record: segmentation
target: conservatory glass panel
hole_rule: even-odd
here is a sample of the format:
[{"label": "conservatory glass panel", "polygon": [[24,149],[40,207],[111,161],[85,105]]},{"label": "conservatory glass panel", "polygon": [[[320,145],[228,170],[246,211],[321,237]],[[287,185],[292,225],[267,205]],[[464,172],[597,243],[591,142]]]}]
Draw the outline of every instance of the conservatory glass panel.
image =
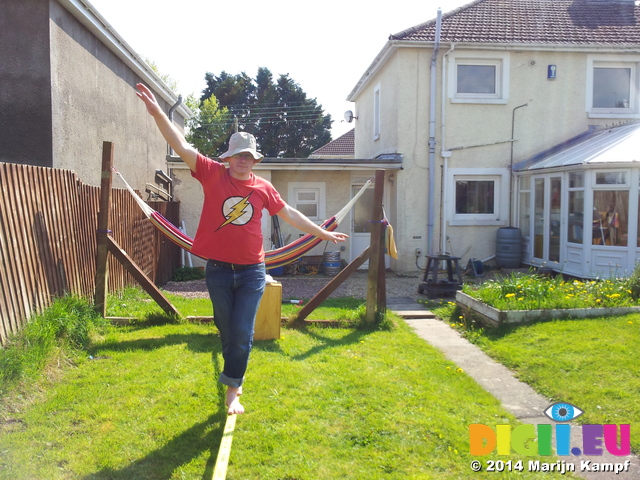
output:
[{"label": "conservatory glass panel", "polygon": [[593,199],[594,207],[592,223],[593,227],[593,245],[599,245],[626,246],[628,243],[628,217],[629,195],[629,191],[613,190],[598,190],[593,192]]}]

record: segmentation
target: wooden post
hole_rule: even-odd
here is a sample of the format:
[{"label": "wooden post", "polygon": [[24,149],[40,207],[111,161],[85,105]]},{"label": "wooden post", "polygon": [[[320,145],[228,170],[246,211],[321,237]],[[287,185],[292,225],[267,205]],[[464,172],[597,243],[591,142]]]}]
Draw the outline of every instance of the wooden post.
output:
[{"label": "wooden post", "polygon": [[109,243],[108,239],[109,229],[109,221],[112,198],[112,180],[111,171],[113,164],[114,153],[113,152],[113,143],[104,141],[103,146],[100,200],[96,238],[97,242],[96,267],[94,305],[96,310],[104,317],[106,313],[108,286],[108,251]]},{"label": "wooden post", "polygon": [[[372,223],[371,234],[370,256],[368,273],[367,292],[366,311],[365,320],[369,323],[375,323],[376,313],[381,307],[380,302],[378,285],[380,281],[380,275],[384,275],[384,246],[382,240],[382,235],[383,230],[382,225],[383,213],[382,204],[384,189],[385,170],[380,169],[376,171],[375,178],[374,195],[371,219]],[[386,300],[383,300],[383,308],[386,309]]]},{"label": "wooden post", "polygon": [[326,285],[305,305],[301,309],[296,317],[296,321],[302,321],[325,300],[329,297],[331,293],[337,289],[345,280],[363,264],[364,264],[369,256],[370,247],[367,247],[360,256],[355,259],[341,271],[339,272],[337,276]]},{"label": "wooden post", "polygon": [[141,286],[158,304],[167,314],[181,316],[177,310],[155,285],[110,235],[107,238],[109,252],[111,252],[114,256],[136,280]]}]

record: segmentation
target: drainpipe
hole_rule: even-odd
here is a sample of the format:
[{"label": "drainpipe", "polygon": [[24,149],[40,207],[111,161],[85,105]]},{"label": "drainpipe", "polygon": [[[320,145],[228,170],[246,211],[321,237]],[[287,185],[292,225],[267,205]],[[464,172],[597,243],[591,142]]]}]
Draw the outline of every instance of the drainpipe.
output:
[{"label": "drainpipe", "polygon": [[[182,95],[179,95],[177,100],[175,104],[169,109],[168,116],[170,122],[173,122],[173,114],[178,107],[182,102]],[[168,155],[172,156],[174,152],[170,145],[168,143]]]},{"label": "drainpipe", "polygon": [[448,194],[447,182],[448,176],[448,161],[452,153],[446,150],[445,140],[446,138],[446,105],[447,79],[446,74],[448,67],[449,57],[455,48],[455,44],[451,44],[450,49],[443,55],[441,72],[442,76],[441,86],[441,154],[444,163],[443,170],[443,176],[444,180],[441,189],[440,215],[441,223],[440,229],[441,233],[441,252],[447,252],[447,225],[446,216],[447,212],[444,206],[444,202]]},{"label": "drainpipe", "polygon": [[428,194],[429,198],[428,203],[427,234],[427,251],[428,255],[433,255],[434,214],[435,162],[435,150],[436,144],[435,139],[436,123],[436,73],[437,59],[440,43],[441,23],[442,13],[441,8],[438,8],[437,15],[434,48],[431,59],[430,80],[429,139],[429,177]]},{"label": "drainpipe", "polygon": [[513,226],[512,225],[512,212],[514,183],[513,168],[513,163],[514,141],[515,113],[517,109],[528,106],[528,103],[526,103],[515,107],[512,111],[512,119],[511,142],[510,163],[509,174],[510,172],[509,185],[509,210],[508,217],[509,227]]}]

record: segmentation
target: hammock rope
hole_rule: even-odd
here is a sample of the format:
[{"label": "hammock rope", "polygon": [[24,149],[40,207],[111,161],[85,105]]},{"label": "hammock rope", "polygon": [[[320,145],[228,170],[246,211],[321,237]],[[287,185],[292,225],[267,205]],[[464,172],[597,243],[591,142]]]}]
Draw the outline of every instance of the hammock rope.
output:
[{"label": "hammock rope", "polygon": [[[120,178],[145,215],[157,229],[169,239],[185,250],[190,252],[193,245],[193,239],[184,233],[158,212],[148,205],[125,180],[121,173],[112,167],[113,172]],[[323,240],[310,234],[306,234],[283,247],[265,252],[265,259],[266,267],[270,269],[280,267],[293,262],[322,242]],[[340,222],[344,219],[356,202],[372,182],[368,180],[356,195],[336,214],[323,222],[320,227],[329,231],[335,230]]]}]

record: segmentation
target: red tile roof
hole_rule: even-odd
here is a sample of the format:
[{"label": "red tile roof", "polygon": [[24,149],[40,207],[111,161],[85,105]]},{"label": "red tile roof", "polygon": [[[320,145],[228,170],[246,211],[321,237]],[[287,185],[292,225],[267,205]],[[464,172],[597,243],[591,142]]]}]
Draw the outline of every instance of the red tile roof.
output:
[{"label": "red tile roof", "polygon": [[353,157],[355,153],[355,128],[354,128],[336,139],[328,143],[311,153],[310,157],[325,156],[330,156]]},{"label": "red tile roof", "polygon": [[[574,45],[610,45],[623,46],[640,44],[640,6],[636,6],[634,0],[478,0],[442,15],[441,42],[467,42],[525,44]],[[397,40],[421,42],[434,42],[436,21],[435,19],[390,36],[388,40]]]}]

